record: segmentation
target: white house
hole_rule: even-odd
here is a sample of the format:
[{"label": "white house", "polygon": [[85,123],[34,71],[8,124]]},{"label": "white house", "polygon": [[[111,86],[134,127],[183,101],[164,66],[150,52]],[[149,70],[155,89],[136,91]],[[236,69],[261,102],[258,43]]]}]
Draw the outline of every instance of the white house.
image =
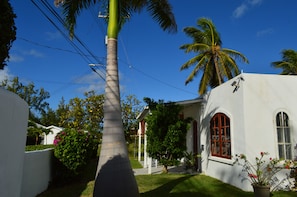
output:
[{"label": "white house", "polygon": [[[251,191],[252,189],[250,182],[242,176],[242,167],[233,164],[235,155],[242,153],[252,160],[262,152],[269,152],[269,157],[275,158],[294,159],[297,157],[296,147],[297,141],[297,90],[296,86],[297,82],[297,76],[260,74],[251,74],[243,73],[238,76],[213,89],[208,93],[197,99],[175,102],[184,106],[183,111],[184,117],[193,117],[190,130],[187,133],[187,150],[196,153],[201,154],[201,158],[197,163],[198,170],[207,175],[213,177],[247,191]],[[143,118],[148,112],[148,108],[138,117],[140,121],[139,133],[145,137],[145,123]]]},{"label": "white house", "polygon": [[59,132],[63,130],[63,128],[52,125],[51,126],[45,127],[43,128],[50,130],[50,131],[46,136],[45,132],[43,135],[43,139],[41,143],[41,144],[48,145],[53,144],[54,142],[55,137]]}]

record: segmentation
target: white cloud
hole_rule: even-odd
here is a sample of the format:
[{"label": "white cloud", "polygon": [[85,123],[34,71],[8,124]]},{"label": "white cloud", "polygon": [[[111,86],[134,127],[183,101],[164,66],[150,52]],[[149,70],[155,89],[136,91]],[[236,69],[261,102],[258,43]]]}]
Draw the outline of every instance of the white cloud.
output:
[{"label": "white cloud", "polygon": [[[77,90],[81,93],[84,93],[90,91],[94,91],[99,94],[103,94],[105,91],[105,86],[106,84],[105,79],[105,75],[106,75],[104,70],[96,69],[96,72],[93,72],[89,74],[82,76],[73,80],[74,83],[83,85]],[[123,92],[125,91],[125,86],[121,84],[120,85],[120,91]],[[122,77],[123,79],[123,75],[120,71],[119,74],[119,80],[121,81]]]},{"label": "white cloud", "polygon": [[241,4],[240,6],[236,8],[233,12],[233,17],[238,18],[239,18],[243,15],[245,14],[245,13],[248,9],[247,5],[245,4]]},{"label": "white cloud", "polygon": [[259,37],[269,34],[271,34],[275,31],[271,28],[268,28],[257,32],[257,37]]},{"label": "white cloud", "polygon": [[262,0],[249,0],[248,3],[253,6],[259,5],[264,1]]},{"label": "white cloud", "polygon": [[23,57],[16,54],[10,54],[9,62],[20,62],[24,61],[24,58]]},{"label": "white cloud", "polygon": [[83,85],[77,90],[82,93],[90,91],[101,92],[103,92],[105,87],[105,80],[101,79],[104,78],[105,78],[105,74],[101,71],[96,69],[97,73],[93,72],[89,74],[85,75],[74,80],[75,83]]},{"label": "white cloud", "polygon": [[62,36],[60,32],[56,31],[57,32],[47,32],[45,33],[48,41],[56,40],[62,38]]},{"label": "white cloud", "polygon": [[44,54],[36,50],[32,49],[30,50],[18,50],[18,51],[16,54],[15,52],[11,54],[10,53],[10,57],[8,61],[9,62],[23,62],[25,60],[25,56],[31,56],[35,57],[40,58],[44,57]]},{"label": "white cloud", "polygon": [[0,83],[4,80],[8,79],[9,81],[12,77],[13,76],[9,74],[9,69],[8,71],[7,65],[6,68],[5,66],[3,70],[0,70]]},{"label": "white cloud", "polygon": [[233,17],[235,18],[239,18],[245,14],[249,9],[255,6],[261,5],[264,0],[248,0],[246,1],[236,8],[233,12]]},{"label": "white cloud", "polygon": [[41,53],[33,49],[32,49],[28,51],[23,51],[23,54],[26,55],[31,56],[38,57],[41,58],[39,57],[43,57],[45,56]]}]

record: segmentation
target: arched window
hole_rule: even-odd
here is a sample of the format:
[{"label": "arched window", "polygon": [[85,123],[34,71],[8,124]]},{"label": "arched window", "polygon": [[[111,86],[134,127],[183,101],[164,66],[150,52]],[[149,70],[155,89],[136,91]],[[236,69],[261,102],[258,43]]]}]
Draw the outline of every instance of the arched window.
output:
[{"label": "arched window", "polygon": [[211,152],[212,156],[214,156],[231,159],[231,146],[230,125],[230,119],[225,114],[221,113],[216,113],[213,117],[210,122],[211,140]]},{"label": "arched window", "polygon": [[292,159],[292,147],[291,140],[289,123],[289,119],[288,115],[284,112],[279,112],[278,114],[277,112],[276,118],[277,134],[278,144],[279,158],[282,159]]}]

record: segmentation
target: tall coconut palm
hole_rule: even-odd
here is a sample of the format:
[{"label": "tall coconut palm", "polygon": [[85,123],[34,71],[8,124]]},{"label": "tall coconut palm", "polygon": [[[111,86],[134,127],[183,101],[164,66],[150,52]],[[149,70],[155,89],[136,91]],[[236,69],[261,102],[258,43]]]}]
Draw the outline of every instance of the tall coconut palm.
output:
[{"label": "tall coconut palm", "polygon": [[237,51],[230,49],[222,48],[222,42],[220,36],[211,20],[206,18],[200,18],[197,22],[198,29],[195,27],[186,27],[184,30],[185,34],[193,39],[193,42],[189,44],[184,44],[179,48],[182,49],[187,53],[193,52],[198,54],[192,58],[181,66],[181,70],[187,69],[194,64],[194,69],[187,78],[185,83],[187,84],[192,81],[199,71],[203,72],[199,87],[199,95],[204,94],[207,90],[208,86],[212,88],[217,86],[223,83],[226,78],[230,79],[239,74],[239,70],[235,60],[236,59],[242,60],[243,62],[248,63],[248,59],[244,55]]},{"label": "tall coconut palm", "polygon": [[291,50],[293,49],[289,49],[287,50],[283,50],[282,53],[282,61],[276,61],[271,63],[271,65],[275,68],[281,68],[282,70],[281,75],[297,75],[297,51]]},{"label": "tall coconut palm", "polygon": [[129,160],[127,148],[125,140],[121,115],[120,95],[118,73],[117,50],[117,41],[119,30],[126,20],[127,14],[131,17],[132,13],[140,12],[144,7],[152,16],[152,18],[158,22],[162,29],[173,33],[177,31],[177,27],[171,6],[167,0],[117,0],[55,0],[56,5],[62,2],[62,5],[70,33],[72,36],[76,22],[76,18],[82,9],[91,7],[94,3],[107,3],[109,9],[108,16],[108,22],[107,35],[108,39],[107,46],[107,56],[106,79],[104,111],[104,125],[103,138],[96,176],[94,191],[94,196],[128,196],[130,197],[139,196],[138,188],[135,179]]}]

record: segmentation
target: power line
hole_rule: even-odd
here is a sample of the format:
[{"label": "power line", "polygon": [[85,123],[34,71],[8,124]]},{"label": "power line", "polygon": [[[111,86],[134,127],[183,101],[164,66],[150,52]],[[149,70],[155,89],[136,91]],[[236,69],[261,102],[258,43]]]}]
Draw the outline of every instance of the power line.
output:
[{"label": "power line", "polygon": [[[75,52],[68,50],[51,47],[32,42],[33,41],[28,41],[27,39],[21,38],[22,40],[41,46],[57,50],[79,54],[89,65],[92,62],[90,58],[94,59],[96,63],[103,64],[99,57],[95,56],[92,52],[87,46],[78,36],[74,35],[74,37],[82,47],[86,50],[89,55],[87,55],[73,42],[69,39],[69,38],[55,23],[34,1],[35,0],[31,0],[31,1],[42,13],[51,24],[58,29],[58,30],[63,36],[77,52]],[[193,93],[177,87],[170,84],[150,75],[142,71],[131,65],[125,45],[122,39],[120,38],[124,52],[127,62],[128,63],[124,62],[130,67],[128,68],[133,69],[149,78],[159,82],[169,87],[191,94],[195,95],[197,95]],[[42,3],[47,10],[65,27],[66,25],[64,21],[58,13],[54,10],[52,6],[48,4],[45,0],[41,0]],[[101,25],[97,22],[96,23],[101,30],[103,33],[104,31],[102,27],[101,29]],[[94,16],[94,11],[92,8],[90,11],[92,16]],[[99,75],[101,79],[105,81],[105,78],[98,74]],[[90,68],[95,72],[98,73],[94,68]],[[104,72],[103,68],[99,67],[98,69],[100,69]]]},{"label": "power line", "polygon": [[129,68],[133,69],[138,72],[144,75],[149,78],[159,82],[160,83],[161,83],[167,86],[178,90],[183,92],[197,96],[197,94],[194,94],[194,93],[183,89],[172,85],[155,77],[152,76],[138,69],[131,65],[130,64]]},{"label": "power line", "polygon": [[[86,57],[93,57],[92,55],[84,54],[86,53],[82,54],[78,52],[66,49],[59,48],[46,45],[38,43],[39,42],[35,42],[22,37],[17,37],[17,39],[22,40],[31,44],[42,47],[50,49],[55,50],[66,52],[73,53],[73,54],[82,55]],[[96,56],[94,57],[101,59],[99,58],[103,59],[100,61],[104,61],[102,60],[107,58],[103,57],[100,57]]]},{"label": "power line", "polygon": [[148,74],[144,72],[139,69],[136,68],[130,64],[130,62],[126,48],[124,43],[122,39],[119,40],[121,41],[125,56],[126,56],[126,59],[128,63],[125,63],[130,67],[128,68],[133,69],[138,72],[144,75],[149,78],[159,82],[160,83],[172,88],[176,89],[180,91],[184,92],[197,96],[197,94],[195,94],[189,91],[187,91],[181,88],[179,88],[170,84],[159,79]]},{"label": "power line", "polygon": [[[82,42],[78,37],[79,36],[74,35],[74,37],[79,43],[90,55],[91,56],[86,56],[80,48],[66,35],[64,31],[63,32],[54,21],[42,10],[40,6],[35,3],[34,0],[30,0],[46,18],[63,36],[66,40],[77,52],[86,62],[88,64],[92,62],[93,62],[90,58],[90,57],[94,59],[96,62],[101,63],[101,59],[100,61],[91,51],[87,46],[87,45]],[[46,10],[50,12],[54,17],[55,19],[59,21],[62,26],[65,27],[66,25],[64,21],[60,16],[53,8],[49,3],[43,0],[41,0],[42,5],[46,8]],[[101,80],[105,80],[105,78],[100,75]]]},{"label": "power line", "polygon": [[[83,59],[87,62],[87,58],[82,55],[82,51],[70,40],[69,39],[68,37],[56,24],[41,8],[41,7],[34,2],[34,0],[31,0],[31,1],[37,8],[46,18],[63,36],[70,45],[79,53]],[[42,0],[41,2],[43,2]]]}]

